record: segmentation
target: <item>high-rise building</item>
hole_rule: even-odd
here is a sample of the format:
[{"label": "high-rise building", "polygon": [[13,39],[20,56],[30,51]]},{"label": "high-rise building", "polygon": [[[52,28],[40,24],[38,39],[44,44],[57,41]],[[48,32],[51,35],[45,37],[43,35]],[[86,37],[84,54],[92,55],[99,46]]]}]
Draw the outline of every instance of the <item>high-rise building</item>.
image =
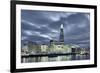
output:
[{"label": "high-rise building", "polygon": [[61,24],[60,29],[60,35],[59,40],[60,44],[64,44],[64,35],[63,24]]}]

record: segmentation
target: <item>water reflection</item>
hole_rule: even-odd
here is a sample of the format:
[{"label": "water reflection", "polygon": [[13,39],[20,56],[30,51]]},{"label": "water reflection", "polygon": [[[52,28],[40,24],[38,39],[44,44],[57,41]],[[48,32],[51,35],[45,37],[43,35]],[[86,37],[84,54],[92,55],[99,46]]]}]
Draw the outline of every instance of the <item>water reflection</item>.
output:
[{"label": "water reflection", "polygon": [[59,61],[63,61],[76,60],[85,60],[90,59],[90,55],[89,54],[87,55],[88,54],[84,55],[77,54],[75,55],[68,55],[66,56],[67,55],[63,56],[50,57],[46,56],[40,57],[30,57],[24,58],[26,57],[22,58],[21,57],[21,62],[24,63],[37,62],[46,62]]}]

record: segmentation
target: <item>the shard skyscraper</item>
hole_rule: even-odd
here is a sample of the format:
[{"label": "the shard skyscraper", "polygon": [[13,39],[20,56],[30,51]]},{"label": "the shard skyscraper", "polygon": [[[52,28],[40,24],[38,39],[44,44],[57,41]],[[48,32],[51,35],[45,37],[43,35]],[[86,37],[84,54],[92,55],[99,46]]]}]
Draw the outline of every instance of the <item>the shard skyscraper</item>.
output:
[{"label": "the shard skyscraper", "polygon": [[64,32],[63,27],[64,29],[63,24],[61,24],[60,29],[60,35],[59,40],[60,44],[64,44]]}]

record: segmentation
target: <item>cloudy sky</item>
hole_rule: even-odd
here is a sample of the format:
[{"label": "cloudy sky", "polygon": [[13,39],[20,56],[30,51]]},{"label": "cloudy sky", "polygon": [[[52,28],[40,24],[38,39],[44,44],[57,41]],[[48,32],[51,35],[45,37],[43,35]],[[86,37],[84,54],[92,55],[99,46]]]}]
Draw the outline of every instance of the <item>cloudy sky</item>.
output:
[{"label": "cloudy sky", "polygon": [[36,42],[40,44],[50,43],[48,42],[51,40],[55,40],[59,41],[60,27],[61,24],[65,25],[64,26],[64,40],[66,44],[73,44],[80,45],[82,47],[89,47],[90,43],[90,17],[89,13],[85,13],[69,12],[64,12],[48,11],[44,11],[28,10],[21,10],[21,40],[22,42],[27,40],[30,41]]}]

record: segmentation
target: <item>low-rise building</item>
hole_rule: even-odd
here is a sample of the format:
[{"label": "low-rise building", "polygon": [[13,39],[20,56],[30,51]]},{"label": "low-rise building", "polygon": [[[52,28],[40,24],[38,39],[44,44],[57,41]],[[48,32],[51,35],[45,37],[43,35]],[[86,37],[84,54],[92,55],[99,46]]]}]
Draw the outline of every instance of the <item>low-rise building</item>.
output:
[{"label": "low-rise building", "polygon": [[42,52],[46,53],[48,50],[48,45],[44,44],[40,45],[41,47],[40,46],[41,52]]}]

